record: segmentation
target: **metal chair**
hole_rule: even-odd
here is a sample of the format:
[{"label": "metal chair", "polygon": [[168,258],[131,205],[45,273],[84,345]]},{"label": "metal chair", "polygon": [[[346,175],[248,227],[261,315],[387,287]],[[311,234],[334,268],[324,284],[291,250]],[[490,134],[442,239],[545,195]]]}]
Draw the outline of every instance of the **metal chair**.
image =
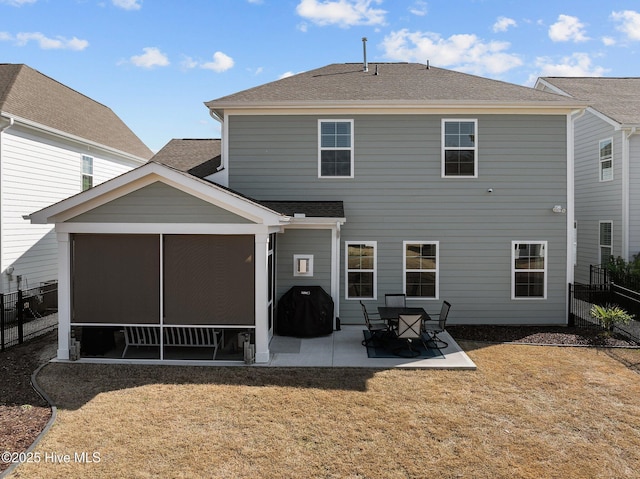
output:
[{"label": "metal chair", "polygon": [[365,319],[365,323],[370,334],[369,338],[365,338],[362,342],[362,345],[367,347],[370,346],[373,341],[382,339],[383,335],[389,332],[389,327],[386,321],[378,318],[371,318],[370,314],[367,311],[366,307],[361,300],[360,303],[363,313]]},{"label": "metal chair", "polygon": [[402,293],[393,293],[391,294],[385,294],[385,306],[390,307],[406,307],[406,294]]},{"label": "metal chair", "polygon": [[427,345],[431,346],[432,345],[439,350],[447,347],[448,343],[438,337],[438,334],[445,332],[447,319],[451,305],[448,301],[444,301],[437,321],[423,321],[422,331],[430,336],[427,341]]},{"label": "metal chair", "polygon": [[[421,351],[415,350],[412,346],[412,340],[417,339],[422,340],[422,315],[404,315],[400,314],[398,322],[397,338],[400,340],[406,340],[407,348],[398,348],[394,349],[394,354],[405,357],[415,357],[419,355]],[[404,353],[408,351],[408,355]]]}]

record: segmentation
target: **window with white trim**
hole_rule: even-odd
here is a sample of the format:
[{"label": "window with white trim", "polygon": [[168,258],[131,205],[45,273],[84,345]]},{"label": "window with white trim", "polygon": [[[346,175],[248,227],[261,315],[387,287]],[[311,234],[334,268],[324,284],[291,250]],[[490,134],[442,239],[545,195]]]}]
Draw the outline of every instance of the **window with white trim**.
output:
[{"label": "window with white trim", "polygon": [[612,144],[612,138],[607,139],[599,141],[599,179],[601,182],[605,181],[609,181],[613,180],[613,167]]},{"label": "window with white trim", "polygon": [[318,120],[319,153],[318,166],[318,177],[343,178],[352,178],[354,169],[353,126],[353,120]]},{"label": "window with white trim", "polygon": [[82,158],[82,192],[93,187],[93,158],[89,156],[83,155]]},{"label": "window with white trim", "polygon": [[606,264],[610,262],[613,255],[612,241],[613,237],[613,221],[599,221],[599,264]]},{"label": "window with white trim", "polygon": [[523,241],[512,241],[512,299],[545,299],[547,290],[547,241],[541,241],[525,242]]},{"label": "window with white trim", "polygon": [[439,292],[439,242],[435,241],[429,242],[403,241],[404,251],[403,255],[404,259],[404,290],[407,298],[420,298],[437,299]]},{"label": "window with white trim", "polygon": [[442,177],[465,177],[474,178],[478,176],[477,139],[477,119],[442,119]]},{"label": "window with white trim", "polygon": [[377,283],[377,242],[345,242],[346,276],[346,295],[347,299],[376,299]]}]

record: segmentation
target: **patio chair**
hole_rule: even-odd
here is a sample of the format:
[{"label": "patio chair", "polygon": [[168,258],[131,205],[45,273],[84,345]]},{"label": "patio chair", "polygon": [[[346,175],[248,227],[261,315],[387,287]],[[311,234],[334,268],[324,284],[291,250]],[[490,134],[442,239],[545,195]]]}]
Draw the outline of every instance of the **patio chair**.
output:
[{"label": "patio chair", "polygon": [[405,340],[407,346],[406,348],[402,347],[394,349],[394,354],[405,357],[416,357],[421,353],[412,347],[412,342],[414,339],[418,339],[422,341],[422,315],[418,314],[419,315],[400,315],[398,319],[398,329],[396,335],[399,340]]},{"label": "patio chair", "polygon": [[389,327],[386,321],[383,320],[378,317],[374,318],[371,317],[362,301],[360,303],[363,313],[365,319],[365,323],[370,334],[369,338],[362,341],[362,345],[366,347],[370,346],[373,341],[382,339],[385,334],[389,332]]},{"label": "patio chair", "polygon": [[445,332],[447,319],[451,305],[448,301],[444,301],[437,321],[424,321],[423,324],[422,331],[428,335],[430,335],[427,341],[427,345],[434,345],[434,348],[441,349],[448,347],[448,343],[439,338],[438,334]]},{"label": "patio chair", "polygon": [[385,294],[385,306],[390,307],[402,307],[402,308],[406,307],[406,295],[403,293],[393,293],[391,294]]}]

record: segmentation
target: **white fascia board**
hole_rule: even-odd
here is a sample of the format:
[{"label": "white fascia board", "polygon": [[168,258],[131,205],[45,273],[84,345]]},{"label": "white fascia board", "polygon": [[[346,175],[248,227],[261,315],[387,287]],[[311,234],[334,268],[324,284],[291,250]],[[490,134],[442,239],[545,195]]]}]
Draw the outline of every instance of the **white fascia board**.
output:
[{"label": "white fascia board", "polygon": [[53,136],[76,143],[94,148],[126,159],[142,165],[146,163],[148,159],[136,156],[118,149],[112,148],[78,136],[70,134],[24,118],[4,112],[0,112],[1,116],[13,119],[16,125],[20,125],[26,128],[40,131]]},{"label": "white fascia board", "polygon": [[279,225],[288,221],[288,217],[276,213],[241,196],[210,183],[180,172],[160,164],[151,162],[94,187],[32,214],[29,218],[35,224],[60,223],[107,203],[157,181],[160,181],[205,201],[256,223],[272,225]]},{"label": "white fascia board", "polygon": [[328,229],[335,228],[337,224],[342,225],[346,223],[346,218],[313,217],[297,218],[291,216],[289,224],[288,223],[283,229]]},{"label": "white fascia board", "polygon": [[57,223],[55,227],[56,233],[106,234],[195,234],[218,235],[239,235],[244,234],[249,235],[273,233],[273,228],[262,224],[224,224],[202,223]]},{"label": "white fascia board", "polygon": [[448,115],[455,114],[484,114],[551,115],[565,115],[573,111],[586,108],[587,104],[583,103],[570,102],[565,104],[501,104],[490,103],[482,104],[467,104],[463,103],[457,104],[441,104],[433,103],[428,106],[416,104],[395,104],[386,106],[378,104],[366,105],[361,104],[345,105],[328,104],[316,105],[303,105],[295,106],[289,105],[280,107],[272,106],[259,107],[254,105],[246,108],[231,108],[225,111],[225,116],[240,115],[316,115],[321,114],[325,115],[386,114],[444,114]]}]

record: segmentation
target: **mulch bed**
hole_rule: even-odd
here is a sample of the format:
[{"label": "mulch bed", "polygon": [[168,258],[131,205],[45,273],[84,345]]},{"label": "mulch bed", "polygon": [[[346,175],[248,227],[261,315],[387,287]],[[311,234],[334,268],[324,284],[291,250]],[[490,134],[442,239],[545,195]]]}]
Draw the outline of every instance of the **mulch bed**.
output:
[{"label": "mulch bed", "polygon": [[[26,343],[9,348],[0,353],[0,453],[5,451],[18,453],[26,451],[46,425],[52,414],[48,404],[31,386],[31,375],[40,365],[49,358],[42,358],[42,350],[56,341],[56,333],[52,332]],[[11,464],[0,461],[0,473],[8,468]]]},{"label": "mulch bed", "polygon": [[[50,407],[31,386],[31,375],[40,365],[50,359],[44,350],[56,342],[56,333],[52,332],[24,344],[10,348],[0,353],[0,451],[22,452],[28,449],[38,435],[44,428],[51,415]],[[562,327],[524,326],[477,326],[453,325],[446,329],[456,341],[503,342],[512,342],[530,344],[612,347],[634,347],[638,345],[618,335],[604,335],[603,331]],[[0,473],[10,465],[0,462]]]},{"label": "mulch bed", "polygon": [[576,328],[559,326],[493,326],[453,325],[447,327],[447,331],[455,340],[463,340],[487,342],[510,342],[530,344],[581,346],[617,347],[635,347],[639,345],[618,334],[607,334],[599,329]]}]

